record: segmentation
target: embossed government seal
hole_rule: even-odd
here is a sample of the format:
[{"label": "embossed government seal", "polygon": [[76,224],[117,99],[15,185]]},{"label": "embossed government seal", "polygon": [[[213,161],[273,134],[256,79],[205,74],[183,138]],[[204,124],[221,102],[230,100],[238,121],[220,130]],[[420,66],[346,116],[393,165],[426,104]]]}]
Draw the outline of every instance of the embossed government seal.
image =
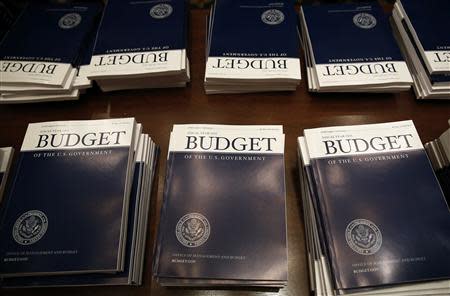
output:
[{"label": "embossed government seal", "polygon": [[187,247],[196,247],[200,246],[206,242],[209,237],[210,233],[210,226],[209,222],[206,217],[201,214],[197,213],[189,213],[180,218],[176,226],[176,236],[179,242],[183,245]]},{"label": "embossed government seal", "polygon": [[357,27],[365,29],[370,29],[376,26],[377,22],[376,18],[372,15],[368,13],[359,13],[355,15],[354,14],[353,21],[354,23]]},{"label": "embossed government seal", "polygon": [[81,23],[82,18],[80,14],[76,13],[70,13],[66,14],[62,17],[59,20],[58,24],[60,28],[65,29],[69,29],[73,28],[77,26]]},{"label": "embossed government seal", "polygon": [[261,16],[261,20],[265,23],[271,25],[277,25],[283,22],[285,18],[283,12],[277,9],[270,9],[265,11],[264,11]]},{"label": "embossed government seal", "polygon": [[48,224],[48,219],[46,215],[42,212],[37,210],[32,210],[26,212],[19,217],[16,221],[13,227],[13,237],[16,242],[21,245],[30,245],[35,243],[41,239],[45,234],[47,230]]},{"label": "embossed government seal", "polygon": [[150,14],[153,18],[158,19],[163,19],[171,15],[173,11],[173,10],[172,6],[168,4],[162,3],[163,4],[158,4],[152,7],[150,11]]},{"label": "embossed government seal", "polygon": [[382,235],[380,230],[375,223],[365,219],[357,219],[350,222],[346,229],[345,234],[346,239],[347,243],[352,250],[359,254],[364,255],[371,255],[376,253],[380,248],[382,244]]}]

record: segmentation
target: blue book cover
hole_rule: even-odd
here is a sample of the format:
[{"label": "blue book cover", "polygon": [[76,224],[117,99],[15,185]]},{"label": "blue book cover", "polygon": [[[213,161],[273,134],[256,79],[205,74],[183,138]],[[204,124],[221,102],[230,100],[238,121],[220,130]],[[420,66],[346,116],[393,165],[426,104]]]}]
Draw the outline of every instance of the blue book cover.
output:
[{"label": "blue book cover", "polygon": [[317,72],[320,87],[329,87],[347,85],[372,85],[390,83],[412,84],[412,79],[407,66],[403,58],[392,33],[388,19],[379,4],[375,3],[365,4],[342,4],[313,6],[309,5],[301,5],[301,21],[305,27],[313,64]]},{"label": "blue book cover", "polygon": [[347,290],[426,281],[450,278],[450,215],[443,194],[412,121],[403,121],[381,124],[350,126],[342,126],[305,130],[305,135],[317,190],[317,197],[324,222],[324,227],[332,269],[337,290]]},{"label": "blue book cover", "polygon": [[[127,237],[125,263],[124,270],[121,272],[109,274],[90,274],[68,275],[44,276],[35,276],[12,278],[5,278],[0,284],[4,287],[39,287],[62,286],[81,286],[104,285],[131,285],[131,271],[130,267],[133,236],[129,234]],[[127,233],[132,234],[135,229],[134,219],[137,213],[136,208],[139,196],[139,185],[142,180],[139,179],[144,163],[138,161],[135,166],[132,189],[130,197],[130,206],[129,211]]]},{"label": "blue book cover", "polygon": [[99,29],[91,64],[91,72],[89,77],[96,78],[103,78],[121,75],[141,75],[156,72],[162,72],[179,71],[181,63],[186,59],[187,9],[187,2],[183,0],[137,1],[109,0],[105,8]]},{"label": "blue book cover", "polygon": [[405,15],[409,27],[412,33],[414,41],[420,50],[420,53],[427,66],[429,73],[434,74],[450,73],[450,35],[446,29],[450,27],[450,20],[449,16],[450,6],[450,2],[446,0],[402,0],[398,2],[400,8]]},{"label": "blue book cover", "polygon": [[156,253],[156,276],[161,279],[184,279],[188,281],[203,280],[234,280],[272,282],[281,286],[287,279],[287,261],[285,195],[284,150],[284,135],[280,132],[265,132],[254,130],[243,130],[236,126],[234,130],[221,130],[211,126],[189,126],[184,130],[173,130],[170,141],[164,200],[158,235],[158,247]]},{"label": "blue book cover", "polygon": [[277,79],[301,79],[300,68],[297,16],[292,1],[277,1],[263,0],[253,1],[219,0],[215,2],[211,18],[211,24],[209,28],[208,47],[208,56],[206,68],[206,75],[208,79],[215,78],[260,79],[268,78]]},{"label": "blue book cover", "polygon": [[154,172],[155,165],[157,157],[157,148],[149,139],[148,135],[141,135],[136,154],[137,154],[134,168],[133,183],[130,196],[127,234],[125,265],[123,271],[115,273],[66,275],[10,278],[3,279],[2,287],[44,287],[67,286],[130,285],[140,285],[142,282],[142,276],[135,273],[142,273],[142,270],[137,270],[132,266],[139,262],[143,262],[144,258],[143,253],[138,254],[139,247],[143,247],[137,238],[141,235],[146,236],[146,228],[140,225],[141,216],[148,215],[148,209],[142,209],[144,203],[148,207],[150,196],[149,188],[154,176],[146,174],[150,171]]},{"label": "blue book cover", "polygon": [[24,82],[46,84],[62,84],[67,73],[73,65],[76,66],[79,52],[91,30],[96,18],[102,7],[97,3],[89,3],[65,5],[51,4],[43,4],[32,2],[27,6],[0,45],[0,72],[2,76],[2,83]]},{"label": "blue book cover", "polygon": [[0,227],[0,277],[6,277],[103,272],[115,272],[123,270],[129,198],[133,163],[135,119],[131,118],[119,119],[84,121],[66,121],[29,124],[22,146],[16,174],[12,182],[12,186],[5,204],[5,208]]}]

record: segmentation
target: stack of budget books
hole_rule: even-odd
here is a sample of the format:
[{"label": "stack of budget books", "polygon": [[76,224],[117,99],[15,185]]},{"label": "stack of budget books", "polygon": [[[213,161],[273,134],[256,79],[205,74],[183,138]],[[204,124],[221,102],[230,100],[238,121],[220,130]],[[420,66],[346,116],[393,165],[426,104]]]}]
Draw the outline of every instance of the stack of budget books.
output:
[{"label": "stack of budget books", "polygon": [[413,81],[407,65],[402,56],[391,30],[388,19],[378,3],[369,4],[343,4],[314,6],[308,5],[302,5],[300,13],[301,34],[307,69],[308,85],[309,91],[316,92],[396,92],[409,89]]},{"label": "stack of budget books", "polygon": [[0,103],[22,103],[52,101],[73,100],[78,99],[80,90],[74,84],[77,79],[78,65],[85,47],[96,28],[96,24],[101,11],[101,4],[95,3],[69,4],[65,5],[57,4],[43,4],[31,2],[25,9],[0,45]]},{"label": "stack of budget books", "polygon": [[95,81],[103,91],[113,91],[127,89],[184,87],[189,80],[189,63],[186,50],[188,27],[188,5],[186,0],[143,1],[125,0],[110,0],[106,5],[97,36],[93,54],[90,62],[88,78]]},{"label": "stack of budget books", "polygon": [[7,287],[72,286],[99,285],[138,285],[142,283],[142,277],[151,189],[157,157],[157,147],[147,134],[142,133],[142,126],[132,118],[99,120],[42,122],[29,124],[21,149],[17,168],[8,194],[5,198],[3,219],[0,230],[0,286]]},{"label": "stack of budget books", "polygon": [[286,195],[285,191],[284,138],[282,126],[263,126],[203,125],[191,124],[189,125],[174,125],[170,138],[166,175],[166,180],[154,258],[154,275],[160,284],[166,286],[256,286],[277,288],[285,285],[287,280]]},{"label": "stack of budget books", "polygon": [[395,3],[392,15],[392,25],[398,41],[410,68],[414,81],[413,88],[415,92],[417,99],[450,99],[450,35],[447,30],[450,26],[450,19],[449,15],[450,7],[450,2],[445,0],[400,0]]},{"label": "stack of budget books", "polygon": [[208,26],[207,35],[206,66],[204,82],[206,94],[229,93],[240,93],[274,91],[294,91],[299,84],[301,79],[297,17],[292,1],[279,1],[259,0],[255,1],[219,0],[212,6],[207,22]]},{"label": "stack of budget books", "polygon": [[5,190],[6,184],[8,177],[12,161],[14,149],[11,147],[3,147],[1,148],[0,149],[0,205],[3,198],[3,194]]},{"label": "stack of budget books", "polygon": [[309,269],[312,289],[316,295],[326,296],[345,295],[359,296],[382,295],[414,296],[435,295],[450,295],[450,220],[449,209],[412,120],[388,123],[306,129],[303,136],[298,138],[299,157]]}]

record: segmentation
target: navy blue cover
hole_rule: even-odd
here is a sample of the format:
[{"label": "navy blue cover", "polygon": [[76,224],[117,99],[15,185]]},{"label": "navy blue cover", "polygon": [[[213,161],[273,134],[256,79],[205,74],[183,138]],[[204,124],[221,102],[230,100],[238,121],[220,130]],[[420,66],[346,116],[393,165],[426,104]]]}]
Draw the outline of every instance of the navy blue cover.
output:
[{"label": "navy blue cover", "polygon": [[[161,248],[157,273],[158,277],[253,280],[287,281],[287,262],[285,208],[284,159],[282,155],[257,154],[266,160],[216,160],[214,158],[243,156],[248,154],[192,153],[172,152],[169,156],[168,163],[169,167],[159,232],[161,239]],[[210,235],[206,242],[196,247],[186,247],[179,242],[176,236],[176,227],[180,218],[189,213],[199,213],[208,219],[210,226]],[[181,260],[195,260],[195,263],[182,263]],[[191,155],[192,159],[187,159],[184,155]],[[205,155],[205,160],[199,157]],[[171,260],[180,260],[175,263]]]},{"label": "navy blue cover", "polygon": [[[313,50],[314,59],[316,64],[351,63],[355,62],[330,61],[333,59],[362,59],[360,62],[393,61],[402,61],[404,60],[394,38],[387,17],[378,3],[370,3],[368,4],[347,4],[325,5],[314,6],[308,5],[302,5]],[[360,12],[369,13],[375,17],[377,23],[375,27],[368,29],[359,28],[353,22],[353,17]]]},{"label": "navy blue cover", "polygon": [[[34,157],[34,152],[22,152],[13,184],[7,200],[5,212],[0,228],[0,273],[41,273],[72,272],[117,271],[118,265],[121,219],[123,210],[129,148],[125,147],[113,147],[108,149],[111,153],[103,155]],[[13,238],[13,226],[20,215],[31,210],[39,210],[46,214],[48,221],[48,229],[40,240],[30,245],[20,245]],[[27,258],[27,261],[5,262],[5,258]],[[65,151],[67,152],[81,152],[98,151],[98,149]],[[77,251],[67,254],[58,254],[58,251]],[[20,255],[22,252],[38,252],[28,255]],[[42,255],[42,252],[53,251],[51,255]],[[42,156],[44,152],[53,152],[57,153],[62,151],[39,151]],[[18,255],[7,255],[10,251]]]},{"label": "navy blue cover", "polygon": [[[425,51],[444,50],[450,50],[450,36],[448,29],[450,26],[450,18],[449,14],[450,10],[450,1],[446,0],[401,0],[402,5],[419,39],[421,44]],[[439,49],[440,45],[447,48]]]},{"label": "navy blue cover", "polygon": [[[109,0],[105,8],[102,20],[100,26],[94,51],[94,55],[112,54],[126,52],[141,52],[180,49],[186,48],[186,14],[188,13],[186,9],[186,2],[182,0],[143,1],[117,0]],[[168,17],[161,19],[156,19],[150,16],[150,10],[154,5],[165,3],[172,5],[173,11]]]},{"label": "navy blue cover", "polygon": [[[299,54],[299,43],[297,31],[297,18],[292,1],[250,0],[217,0],[215,6],[215,11],[211,33],[211,40],[209,56],[214,57],[220,57],[224,56],[233,57],[263,57],[270,58],[269,54],[276,54],[271,57],[278,57],[282,56],[289,57],[298,58]],[[264,23],[261,19],[262,14],[268,9],[276,9],[282,11],[285,17],[284,21],[277,25],[271,25]],[[248,56],[248,54],[254,54],[257,56]]]},{"label": "navy blue cover", "polygon": [[[335,275],[337,289],[348,289],[444,278],[450,278],[450,214],[440,187],[424,150],[413,150],[402,153],[408,155],[406,159],[353,162],[342,164],[329,164],[330,158],[314,159],[312,161],[316,181],[320,189],[319,198],[327,221],[324,226],[328,238],[332,269]],[[350,248],[346,240],[346,228],[353,219],[368,219],[377,225],[382,235],[382,245],[377,253],[370,255],[360,255]],[[396,153],[384,153],[382,154],[355,156],[364,158],[390,156]],[[390,260],[392,263],[385,265],[378,263]],[[337,157],[332,160],[347,159],[350,157]],[[369,268],[379,268],[374,271],[363,271]],[[401,260],[396,263],[391,260]]]},{"label": "navy blue cover", "polygon": [[[75,64],[80,48],[91,30],[96,17],[101,12],[101,5],[97,3],[89,3],[65,5],[50,4],[44,5],[32,1],[26,8],[0,45],[0,59],[11,60],[40,61],[70,63]],[[78,26],[70,29],[61,29],[58,24],[60,18],[69,13],[78,13],[82,18]]]},{"label": "navy blue cover", "polygon": [[144,169],[144,163],[140,162],[135,165],[134,175],[130,199],[127,232],[126,252],[124,270],[114,274],[86,274],[73,275],[28,277],[8,278],[4,279],[0,284],[4,287],[15,287],[60,286],[94,285],[128,285],[131,277],[131,271],[130,267],[131,259],[131,251],[134,228],[134,220],[138,212],[139,195],[139,185],[143,180],[138,179],[143,176],[139,173]]}]

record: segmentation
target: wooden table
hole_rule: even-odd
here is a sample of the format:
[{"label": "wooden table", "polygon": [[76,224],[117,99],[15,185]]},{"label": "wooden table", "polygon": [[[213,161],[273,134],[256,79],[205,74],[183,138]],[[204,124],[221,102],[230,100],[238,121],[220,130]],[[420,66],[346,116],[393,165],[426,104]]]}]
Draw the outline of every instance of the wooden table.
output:
[{"label": "wooden table", "polygon": [[[79,101],[22,105],[8,105],[0,106],[0,146],[13,146],[19,150],[28,123],[42,121],[134,117],[144,125],[144,132],[149,134],[161,148],[159,171],[153,196],[147,246],[144,282],[143,287],[100,287],[0,290],[0,295],[10,296],[51,295],[141,296],[267,295],[309,295],[309,288],[305,252],[305,239],[303,217],[301,210],[299,184],[297,172],[296,139],[305,128],[321,127],[335,125],[362,124],[413,119],[423,142],[434,139],[449,127],[447,121],[450,117],[450,101],[416,101],[412,91],[398,94],[310,94],[307,90],[304,67],[302,71],[303,81],[296,92],[281,92],[258,94],[232,95],[205,95],[203,87],[205,60],[205,24],[206,10],[191,10],[190,55],[192,81],[188,87],[179,89],[124,91],[109,93],[101,93],[97,88],[89,90]],[[289,277],[288,286],[277,293],[247,289],[229,290],[197,289],[170,289],[162,287],[151,278],[152,251],[162,198],[168,142],[172,125],[182,123],[259,124],[283,124],[286,137],[286,170],[288,237],[289,251]]]}]

